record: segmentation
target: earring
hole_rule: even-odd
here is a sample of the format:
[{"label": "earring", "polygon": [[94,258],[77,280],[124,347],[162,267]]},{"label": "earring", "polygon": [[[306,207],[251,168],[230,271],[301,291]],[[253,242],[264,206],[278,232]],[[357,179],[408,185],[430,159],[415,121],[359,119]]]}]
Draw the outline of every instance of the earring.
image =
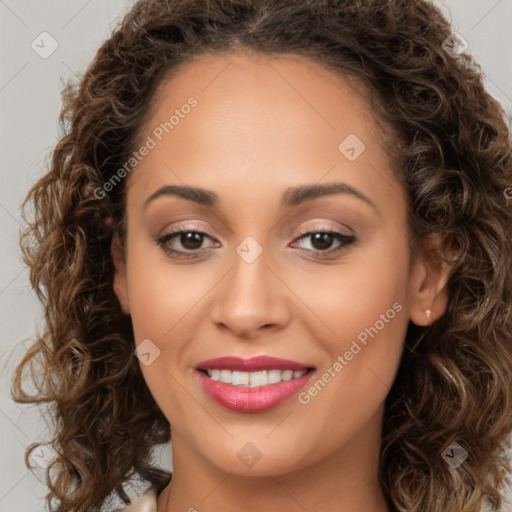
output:
[{"label": "earring", "polygon": [[426,314],[427,318],[430,318],[431,314],[431,310],[429,309],[425,311],[423,309],[422,311]]}]

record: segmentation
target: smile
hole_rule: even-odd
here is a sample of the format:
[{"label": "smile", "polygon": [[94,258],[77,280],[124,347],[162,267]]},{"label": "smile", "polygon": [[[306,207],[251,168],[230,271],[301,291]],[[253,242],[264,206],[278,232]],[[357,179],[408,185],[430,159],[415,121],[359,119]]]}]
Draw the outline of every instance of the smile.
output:
[{"label": "smile", "polygon": [[235,371],[214,369],[212,370],[207,370],[207,375],[213,380],[236,386],[252,387],[265,386],[278,383],[282,381],[288,381],[302,377],[308,370],[299,371],[274,369],[267,371],[266,370],[254,372]]},{"label": "smile", "polygon": [[261,412],[275,407],[288,400],[302,389],[311,378],[314,372],[314,368],[297,362],[263,356],[250,359],[242,359],[235,357],[225,357],[205,361],[197,367],[197,371],[201,385],[207,396],[221,406],[239,412]]}]

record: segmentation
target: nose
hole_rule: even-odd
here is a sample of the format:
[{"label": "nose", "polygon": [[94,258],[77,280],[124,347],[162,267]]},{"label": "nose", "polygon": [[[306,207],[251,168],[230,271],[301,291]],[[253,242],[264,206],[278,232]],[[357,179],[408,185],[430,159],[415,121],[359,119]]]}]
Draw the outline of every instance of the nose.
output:
[{"label": "nose", "polygon": [[275,276],[275,271],[268,266],[266,259],[265,250],[255,261],[249,263],[235,253],[233,267],[216,288],[215,304],[212,310],[212,319],[218,328],[229,331],[238,338],[250,340],[256,338],[262,334],[279,330],[285,327],[290,319],[289,305],[286,296],[287,287]]}]

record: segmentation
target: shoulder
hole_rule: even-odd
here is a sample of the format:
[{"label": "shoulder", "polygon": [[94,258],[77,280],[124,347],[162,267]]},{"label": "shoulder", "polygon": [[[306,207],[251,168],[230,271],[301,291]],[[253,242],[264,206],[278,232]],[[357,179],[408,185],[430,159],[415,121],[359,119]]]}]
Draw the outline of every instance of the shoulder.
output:
[{"label": "shoulder", "polygon": [[129,505],[121,509],[117,509],[113,512],[157,512],[157,494],[155,488],[151,487],[140,497],[135,501]]}]

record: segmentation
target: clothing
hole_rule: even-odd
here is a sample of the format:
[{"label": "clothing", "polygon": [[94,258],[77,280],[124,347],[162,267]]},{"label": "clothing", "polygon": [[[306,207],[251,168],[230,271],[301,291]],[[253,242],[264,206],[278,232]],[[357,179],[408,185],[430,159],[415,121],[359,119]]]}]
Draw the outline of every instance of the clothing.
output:
[{"label": "clothing", "polygon": [[157,497],[156,488],[150,487],[144,494],[135,501],[122,509],[119,509],[119,512],[157,512]]}]

